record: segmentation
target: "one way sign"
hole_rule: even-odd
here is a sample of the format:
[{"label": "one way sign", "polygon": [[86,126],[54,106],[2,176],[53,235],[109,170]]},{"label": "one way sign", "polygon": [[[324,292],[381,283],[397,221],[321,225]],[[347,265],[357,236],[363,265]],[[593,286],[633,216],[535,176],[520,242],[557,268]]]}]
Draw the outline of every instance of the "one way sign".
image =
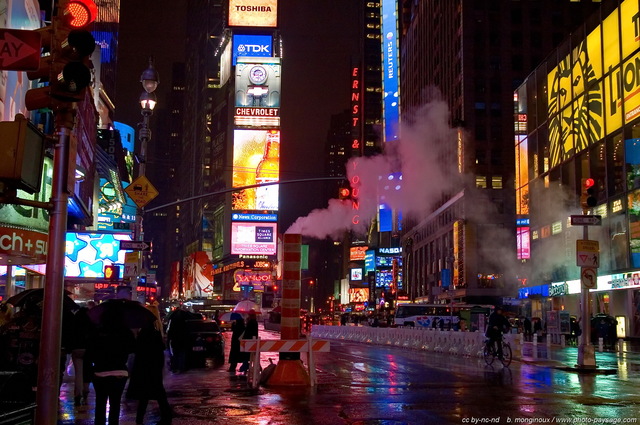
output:
[{"label": "one way sign", "polygon": [[33,31],[9,29],[4,28],[0,30],[0,69],[5,70],[27,71],[32,70],[38,70],[40,62],[41,40],[40,33]]},{"label": "one way sign", "polygon": [[146,251],[150,249],[151,245],[151,243],[150,242],[140,241],[125,241],[121,240],[120,243],[120,250]]}]

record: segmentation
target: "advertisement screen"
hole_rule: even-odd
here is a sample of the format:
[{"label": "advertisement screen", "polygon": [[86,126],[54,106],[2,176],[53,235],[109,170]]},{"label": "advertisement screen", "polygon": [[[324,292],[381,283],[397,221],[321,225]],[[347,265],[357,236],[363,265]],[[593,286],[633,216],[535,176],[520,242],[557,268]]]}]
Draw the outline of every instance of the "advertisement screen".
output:
[{"label": "advertisement screen", "polygon": [[276,127],[280,125],[279,109],[280,105],[281,83],[281,67],[279,58],[263,57],[238,57],[236,68],[235,89],[235,102],[234,121],[236,125],[251,126],[267,126]]},{"label": "advertisement screen", "polygon": [[269,108],[278,108],[280,105],[281,81],[281,67],[279,58],[250,58],[251,62],[245,62],[241,57],[236,66],[236,107]]},{"label": "advertisement screen", "polygon": [[277,8],[278,4],[277,0],[229,0],[229,15],[228,26],[233,27],[241,26],[244,27],[277,27]]},{"label": "advertisement screen", "polygon": [[[131,234],[97,233],[66,233],[65,258],[65,277],[86,277],[103,278],[105,265],[125,263],[125,251],[119,249],[120,245],[120,241],[132,241]],[[125,268],[121,267],[121,277]]]},{"label": "advertisement screen", "polygon": [[[243,130],[235,129],[234,134],[233,171],[232,183],[233,187],[241,187],[265,183],[279,182],[279,166],[280,130]],[[254,188],[245,189],[232,193],[232,210],[278,210],[279,189],[277,184]]]},{"label": "advertisement screen", "polygon": [[367,246],[359,246],[357,247],[351,247],[350,250],[350,261],[358,261],[365,260],[366,252],[368,248]]},{"label": "advertisement screen", "polygon": [[273,40],[271,35],[251,35],[233,34],[233,58],[232,65],[237,66],[237,57],[269,57],[273,56],[272,52]]},{"label": "advertisement screen", "polygon": [[352,303],[363,303],[368,301],[369,295],[369,289],[367,288],[349,288],[349,302]]},{"label": "advertisement screen", "polygon": [[277,244],[277,223],[249,223],[233,222],[231,232],[231,254],[238,255],[242,254],[249,255],[275,255]]},{"label": "advertisement screen", "polygon": [[389,142],[398,139],[399,122],[398,67],[397,22],[397,2],[394,0],[384,0],[382,3],[382,24],[384,59],[384,78],[383,82],[384,90],[384,101],[383,105],[384,121],[384,141]]},{"label": "advertisement screen", "polygon": [[351,280],[354,281],[361,281],[363,278],[363,269],[361,268],[355,268],[351,269]]}]

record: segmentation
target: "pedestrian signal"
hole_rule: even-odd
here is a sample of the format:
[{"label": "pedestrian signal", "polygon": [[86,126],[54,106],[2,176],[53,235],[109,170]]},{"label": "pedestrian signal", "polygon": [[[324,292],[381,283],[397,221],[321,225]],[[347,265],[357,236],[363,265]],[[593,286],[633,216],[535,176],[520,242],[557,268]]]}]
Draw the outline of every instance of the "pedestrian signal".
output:
[{"label": "pedestrian signal", "polygon": [[104,268],[104,275],[105,279],[113,281],[118,280],[120,275],[120,268],[119,266],[111,265],[105,265]]}]

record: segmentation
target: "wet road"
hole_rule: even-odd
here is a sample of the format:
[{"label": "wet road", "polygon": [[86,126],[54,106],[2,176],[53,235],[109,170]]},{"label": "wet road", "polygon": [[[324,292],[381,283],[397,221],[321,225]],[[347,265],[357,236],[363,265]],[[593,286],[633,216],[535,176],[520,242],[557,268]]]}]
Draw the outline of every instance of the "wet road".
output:
[{"label": "wet road", "polygon": [[[510,368],[486,366],[481,359],[442,355],[413,350],[331,340],[331,352],[317,354],[318,385],[315,389],[297,387],[289,389],[261,388],[257,390],[248,389],[245,376],[227,372],[226,368],[194,370],[178,375],[168,373],[165,382],[176,415],[173,424],[284,424],[288,425],[339,424],[369,425],[495,423],[640,423],[640,354],[597,353],[597,364],[617,370],[612,374],[583,374],[559,370],[554,367],[575,364],[575,347],[552,351],[551,360],[532,360],[528,363],[514,361]],[[91,397],[88,406],[74,407],[69,393],[73,385],[66,382],[63,386],[63,423],[91,424],[93,416]],[[135,402],[123,402],[122,425],[134,424]],[[153,423],[157,410],[152,401],[148,423]],[[277,353],[263,354],[262,363],[266,367],[269,356],[277,360]],[[261,338],[280,338],[277,334],[261,331]]]}]

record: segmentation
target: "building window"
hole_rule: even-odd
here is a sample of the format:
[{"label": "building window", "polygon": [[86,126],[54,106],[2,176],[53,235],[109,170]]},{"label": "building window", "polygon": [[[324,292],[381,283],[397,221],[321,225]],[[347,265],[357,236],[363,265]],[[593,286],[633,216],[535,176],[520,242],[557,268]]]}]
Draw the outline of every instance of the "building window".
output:
[{"label": "building window", "polygon": [[487,177],[485,176],[476,176],[476,188],[480,188],[483,189],[487,188]]},{"label": "building window", "polygon": [[492,176],[491,181],[492,179],[492,188],[495,189],[502,189],[503,187],[502,176]]}]

